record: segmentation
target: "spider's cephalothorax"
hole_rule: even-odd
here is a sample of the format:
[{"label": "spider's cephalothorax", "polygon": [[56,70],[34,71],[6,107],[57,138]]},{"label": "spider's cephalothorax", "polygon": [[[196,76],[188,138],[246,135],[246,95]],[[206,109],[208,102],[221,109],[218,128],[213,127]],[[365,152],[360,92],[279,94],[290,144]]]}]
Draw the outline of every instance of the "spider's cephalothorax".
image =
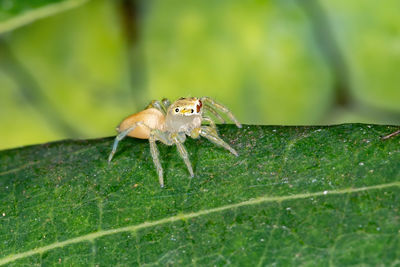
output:
[{"label": "spider's cephalothorax", "polygon": [[[212,114],[223,123],[225,122],[218,111],[225,113],[230,119],[234,121],[237,127],[241,128],[241,124],[237,121],[231,112],[224,106],[207,97],[197,98],[194,97],[190,98],[181,98],[171,104],[167,98],[161,101],[153,100],[143,111],[132,115],[123,120],[117,128],[118,134],[115,140],[113,148],[109,158],[110,162],[116,150],[119,141],[128,136],[145,139],[149,139],[151,152],[158,174],[161,187],[164,187],[163,172],[159,159],[159,153],[156,145],[156,141],[160,141],[167,145],[176,145],[179,153],[183,159],[192,178],[194,175],[188,155],[188,154],[183,144],[187,136],[194,138],[201,136],[205,137],[212,142],[225,148],[233,154],[237,156],[237,152],[221,139],[218,135],[215,123],[212,119],[202,114],[206,110]],[[208,125],[202,125],[205,121]]]},{"label": "spider's cephalothorax", "polygon": [[195,98],[181,98],[168,107],[165,119],[165,130],[171,132],[189,132],[194,129],[200,127],[202,122],[202,115],[203,111],[202,106],[202,100]]}]

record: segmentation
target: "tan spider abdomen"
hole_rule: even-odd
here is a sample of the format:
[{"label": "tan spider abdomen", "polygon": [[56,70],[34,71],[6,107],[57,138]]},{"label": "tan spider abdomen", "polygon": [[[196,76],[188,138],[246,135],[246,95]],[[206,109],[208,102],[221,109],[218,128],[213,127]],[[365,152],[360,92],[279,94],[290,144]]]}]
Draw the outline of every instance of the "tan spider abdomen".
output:
[{"label": "tan spider abdomen", "polygon": [[[137,122],[142,122],[146,125],[152,129],[157,129],[162,130],[164,125],[165,117],[160,111],[154,108],[150,108],[129,116],[123,120],[117,128],[117,132],[121,132],[133,126]],[[135,129],[128,134],[128,136],[141,139],[148,139],[150,135],[150,130],[146,126],[138,125]]]}]

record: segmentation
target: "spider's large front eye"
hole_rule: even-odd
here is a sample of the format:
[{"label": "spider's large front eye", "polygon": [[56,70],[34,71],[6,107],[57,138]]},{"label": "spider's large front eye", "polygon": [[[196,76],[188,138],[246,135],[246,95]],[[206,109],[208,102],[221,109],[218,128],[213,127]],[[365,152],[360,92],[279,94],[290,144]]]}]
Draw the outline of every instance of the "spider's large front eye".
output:
[{"label": "spider's large front eye", "polygon": [[175,111],[177,114],[179,112],[179,108],[176,108]]},{"label": "spider's large front eye", "polygon": [[191,109],[191,113],[194,113],[194,111],[195,110]]}]

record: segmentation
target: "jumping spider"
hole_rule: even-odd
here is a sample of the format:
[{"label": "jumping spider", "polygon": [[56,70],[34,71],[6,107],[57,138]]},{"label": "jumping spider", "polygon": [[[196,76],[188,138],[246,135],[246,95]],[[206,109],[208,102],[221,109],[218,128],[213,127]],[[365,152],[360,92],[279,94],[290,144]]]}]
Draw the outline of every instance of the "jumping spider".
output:
[{"label": "jumping spider", "polygon": [[[237,152],[219,137],[217,131],[215,122],[210,118],[202,114],[206,109],[224,124],[225,122],[218,111],[225,113],[240,129],[242,127],[230,111],[224,106],[207,97],[193,98],[180,98],[172,104],[167,98],[160,101],[154,100],[141,112],[131,115],[122,121],[116,130],[120,133],[116,136],[113,147],[108,159],[109,163],[116,151],[118,143],[127,136],[144,139],[149,139],[151,154],[158,174],[160,186],[164,188],[163,170],[159,160],[159,153],[156,145],[156,141],[160,141],[165,144],[170,146],[175,144],[180,155],[183,159],[192,178],[194,175],[193,170],[186,150],[183,144],[188,136],[195,138],[202,136],[214,143],[225,148],[238,157]],[[209,126],[201,124],[207,122]]]}]

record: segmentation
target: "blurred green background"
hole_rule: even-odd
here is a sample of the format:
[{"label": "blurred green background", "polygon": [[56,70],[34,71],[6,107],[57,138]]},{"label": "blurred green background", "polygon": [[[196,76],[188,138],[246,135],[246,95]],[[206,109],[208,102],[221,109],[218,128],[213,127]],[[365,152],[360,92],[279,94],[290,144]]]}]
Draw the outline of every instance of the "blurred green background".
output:
[{"label": "blurred green background", "polygon": [[400,124],[400,0],[375,1],[315,0],[190,0],[186,1],[164,0],[0,0],[0,149],[69,138],[91,138],[115,135],[115,127],[125,116],[143,109],[150,100],[166,97],[173,99],[188,96],[210,96],[229,107],[242,123],[249,124],[301,125],[358,122]]}]

